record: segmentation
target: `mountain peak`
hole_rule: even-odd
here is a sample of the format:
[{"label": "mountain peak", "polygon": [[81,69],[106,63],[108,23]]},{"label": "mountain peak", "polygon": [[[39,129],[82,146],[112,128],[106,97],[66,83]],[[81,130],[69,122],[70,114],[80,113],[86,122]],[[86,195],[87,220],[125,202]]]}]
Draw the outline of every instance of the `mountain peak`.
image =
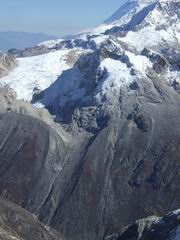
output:
[{"label": "mountain peak", "polygon": [[139,4],[144,4],[148,5],[158,1],[159,0],[130,0],[127,2],[137,2]]},{"label": "mountain peak", "polygon": [[112,15],[106,20],[103,22],[106,24],[115,23],[119,25],[126,24],[132,17],[133,16],[143,8],[156,2],[158,1],[156,0],[129,0],[124,4]]}]

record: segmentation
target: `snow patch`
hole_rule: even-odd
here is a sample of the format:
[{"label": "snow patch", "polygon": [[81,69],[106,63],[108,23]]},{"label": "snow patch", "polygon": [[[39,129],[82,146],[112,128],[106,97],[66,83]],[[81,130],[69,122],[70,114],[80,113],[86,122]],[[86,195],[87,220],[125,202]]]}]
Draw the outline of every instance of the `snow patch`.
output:
[{"label": "snow patch", "polygon": [[133,82],[134,78],[130,73],[130,70],[132,69],[127,68],[126,64],[123,63],[117,60],[109,59],[111,58],[105,58],[107,59],[103,60],[100,66],[102,69],[106,68],[108,72],[108,77],[103,82],[100,87],[102,91],[106,91],[115,88],[120,88],[124,86],[126,86]]},{"label": "snow patch", "polygon": [[139,55],[136,55],[130,52],[126,51],[125,53],[129,58],[130,61],[133,65],[135,69],[145,76],[146,76],[146,71],[148,67],[151,68],[152,68],[152,64],[153,65],[147,57]]}]

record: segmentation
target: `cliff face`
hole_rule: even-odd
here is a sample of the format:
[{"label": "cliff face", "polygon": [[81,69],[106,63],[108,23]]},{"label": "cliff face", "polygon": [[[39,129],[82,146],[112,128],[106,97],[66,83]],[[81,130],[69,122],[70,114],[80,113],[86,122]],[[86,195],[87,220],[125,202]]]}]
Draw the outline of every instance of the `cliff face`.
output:
[{"label": "cliff face", "polygon": [[56,214],[51,221],[51,225],[68,235],[67,222],[71,219],[72,229],[76,229],[76,238],[97,239],[102,239],[109,231],[111,232],[119,226],[130,223],[140,217],[158,213],[163,214],[179,207],[179,197],[180,192],[179,185],[179,147],[180,135],[179,124],[180,116],[177,110],[179,108],[180,100],[179,95],[172,89],[164,85],[161,79],[153,78],[140,85],[138,91],[130,90],[124,94],[120,94],[118,104],[111,111],[117,114],[117,117],[111,119],[107,126],[95,135],[93,142],[89,145],[85,154],[81,172],[76,171],[79,180],[73,191],[63,203],[58,208]]}]

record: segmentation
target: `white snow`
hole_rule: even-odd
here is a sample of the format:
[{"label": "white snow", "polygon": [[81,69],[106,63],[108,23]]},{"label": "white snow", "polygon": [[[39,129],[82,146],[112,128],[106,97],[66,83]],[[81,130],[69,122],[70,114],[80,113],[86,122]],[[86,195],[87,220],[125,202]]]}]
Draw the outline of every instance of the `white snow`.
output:
[{"label": "white snow", "polygon": [[64,70],[70,68],[64,59],[66,55],[70,50],[59,50],[61,51],[56,51],[46,54],[38,56],[25,58],[19,58],[19,63],[18,67],[13,70],[9,75],[0,79],[0,83],[4,85],[8,85],[17,92],[17,99],[23,99],[27,101],[31,101],[32,99],[33,91],[35,87],[39,88],[39,89],[43,90],[49,87],[58,77]]},{"label": "white snow", "polygon": [[140,11],[147,6],[148,6],[156,2],[158,0],[129,0],[124,4],[109,18],[104,22],[112,25],[119,26],[120,26],[128,23],[132,18],[134,16]]},{"label": "white snow", "polygon": [[130,74],[130,70],[131,69],[127,68],[126,64],[123,63],[117,60],[109,59],[111,58],[105,58],[107,59],[103,60],[100,66],[103,70],[105,67],[108,71],[108,76],[104,82],[100,85],[101,90],[104,91],[110,90],[114,88],[118,88],[118,89],[131,83],[132,81],[133,83],[134,77]]},{"label": "white snow", "polygon": [[50,40],[42,42],[39,44],[38,45],[38,46],[42,46],[43,45],[49,48],[55,47],[56,45],[57,44],[58,44],[63,41],[65,40],[63,39],[58,39],[54,40]]},{"label": "white snow", "polygon": [[91,41],[95,43],[98,48],[103,42],[104,42],[109,39],[109,36],[104,35],[100,35],[96,37],[91,39]]},{"label": "white snow", "polygon": [[[86,91],[85,88],[80,88],[81,77],[82,77],[80,72],[77,67],[68,70],[63,73],[46,91],[45,96],[41,99],[41,103],[33,106],[41,108],[43,105],[47,105],[52,104],[54,100],[58,100],[58,106],[62,106],[69,101],[74,101],[85,98]],[[123,63],[117,60],[113,60],[109,58],[103,60],[100,66],[102,71],[106,68],[108,72],[108,77],[99,82],[95,92],[95,97],[99,98],[99,93],[108,94],[111,92],[116,91],[116,92],[121,88],[128,85],[133,82],[135,77],[130,74],[131,69],[127,68],[126,64]]]},{"label": "white snow", "polygon": [[59,106],[63,106],[67,101],[71,100],[75,100],[79,99],[83,97],[85,92],[83,88],[80,89],[79,86],[81,77],[80,73],[77,68],[77,66],[66,71],[62,74],[59,77],[46,91],[45,95],[42,100],[41,98],[41,102],[40,106],[39,104],[36,106],[40,107],[44,105],[48,105],[52,103],[55,99],[58,99],[59,105]]},{"label": "white snow", "polygon": [[80,39],[84,41],[87,41],[87,34],[83,34],[79,37],[77,38]]},{"label": "white snow", "polygon": [[91,34],[101,34],[105,32],[105,31],[110,29],[116,25],[114,24],[107,24],[109,25],[105,24],[101,24],[103,25],[100,25],[93,29],[91,29]]},{"label": "white snow", "polygon": [[148,67],[151,68],[152,68],[152,64],[153,65],[147,57],[140,55],[135,55],[135,54],[128,51],[125,52],[125,53],[129,58],[130,61],[133,65],[135,69],[145,76],[146,76],[146,71]]},{"label": "white snow", "polygon": [[176,215],[180,215],[180,209],[178,209],[172,212],[172,213]]},{"label": "white snow", "polygon": [[[148,15],[145,19],[141,24],[142,28],[137,31],[129,31],[125,37],[119,39],[121,40],[127,43],[127,44],[135,47],[140,51],[145,47],[152,48],[166,42],[169,45],[173,47],[174,43],[180,44],[180,34],[179,27],[180,29],[180,24],[176,21],[172,24],[169,24],[170,19],[171,21],[173,20],[173,15],[171,18],[170,17],[167,13],[162,12],[158,7],[154,7],[156,8],[151,12]],[[178,16],[174,16],[175,21]],[[165,4],[162,0],[162,6]],[[168,28],[163,29],[164,27],[165,26]],[[164,2],[167,2],[167,0],[165,1]]]},{"label": "white snow", "polygon": [[78,36],[78,38],[82,38],[86,35],[95,35],[102,34],[107,30],[115,26],[115,24],[101,24],[93,28],[86,29],[82,31],[78,32],[75,35],[74,33],[75,38],[77,34]]}]

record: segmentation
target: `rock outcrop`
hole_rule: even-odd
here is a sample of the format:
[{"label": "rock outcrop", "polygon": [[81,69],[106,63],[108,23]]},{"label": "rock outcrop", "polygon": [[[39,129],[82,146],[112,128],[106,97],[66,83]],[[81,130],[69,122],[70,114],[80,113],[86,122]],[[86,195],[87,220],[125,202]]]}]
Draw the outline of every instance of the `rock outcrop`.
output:
[{"label": "rock outcrop", "polygon": [[0,53],[0,77],[1,77],[9,73],[9,71],[10,71],[17,66],[17,61],[15,57],[13,56],[15,55],[4,53]]},{"label": "rock outcrop", "polygon": [[180,212],[178,209],[177,211],[171,212],[163,217],[158,217],[154,216],[139,220],[125,228],[122,229],[116,233],[111,235],[112,236],[105,237],[105,240],[140,240],[138,239],[145,240],[178,240],[180,237]]},{"label": "rock outcrop", "polygon": [[43,239],[52,240],[61,240],[63,239],[60,235],[59,233],[47,226],[39,222],[36,216],[30,213],[16,205],[8,201],[0,199],[0,239],[5,240],[45,240]]}]

